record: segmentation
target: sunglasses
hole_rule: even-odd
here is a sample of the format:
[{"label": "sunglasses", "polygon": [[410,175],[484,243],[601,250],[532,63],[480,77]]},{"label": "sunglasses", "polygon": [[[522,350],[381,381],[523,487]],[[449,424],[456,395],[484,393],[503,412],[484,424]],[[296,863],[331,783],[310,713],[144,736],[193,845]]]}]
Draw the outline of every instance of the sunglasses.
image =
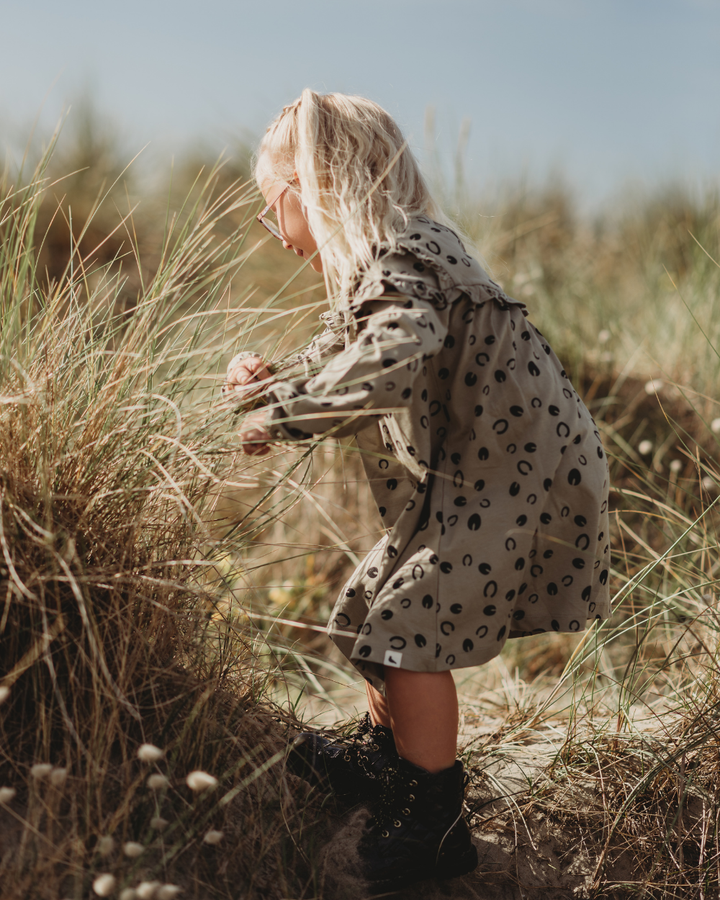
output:
[{"label": "sunglasses", "polygon": [[272,236],[282,241],[284,240],[283,236],[279,231],[275,224],[271,221],[266,221],[265,216],[272,211],[274,206],[289,189],[291,185],[289,183],[273,201],[266,206],[257,216],[257,221],[267,229]]}]

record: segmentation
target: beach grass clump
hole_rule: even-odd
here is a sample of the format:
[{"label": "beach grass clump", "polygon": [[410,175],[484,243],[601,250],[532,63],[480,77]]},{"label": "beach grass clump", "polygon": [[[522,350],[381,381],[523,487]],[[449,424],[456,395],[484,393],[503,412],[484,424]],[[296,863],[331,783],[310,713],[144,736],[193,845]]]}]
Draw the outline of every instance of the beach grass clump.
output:
[{"label": "beach grass clump", "polygon": [[[298,836],[316,815],[286,785],[283,762],[290,720],[264,699],[266,676],[258,661],[256,630],[240,608],[226,602],[224,559],[240,557],[254,527],[252,514],[242,524],[224,517],[221,500],[228,488],[242,489],[245,477],[229,437],[229,413],[218,404],[219,371],[254,315],[245,285],[233,286],[252,250],[246,235],[258,198],[251,184],[221,183],[216,169],[199,176],[184,206],[155,224],[163,238],[153,270],[144,271],[130,204],[117,232],[119,248],[110,262],[80,249],[100,206],[94,205],[70,245],[67,260],[49,279],[38,263],[44,237],[38,225],[48,202],[50,148],[30,176],[5,177],[0,188],[0,856],[2,900],[35,896],[177,896],[289,896],[308,873]],[[124,302],[129,278],[140,285],[130,305]],[[60,205],[56,215],[71,217],[73,208]]]}]

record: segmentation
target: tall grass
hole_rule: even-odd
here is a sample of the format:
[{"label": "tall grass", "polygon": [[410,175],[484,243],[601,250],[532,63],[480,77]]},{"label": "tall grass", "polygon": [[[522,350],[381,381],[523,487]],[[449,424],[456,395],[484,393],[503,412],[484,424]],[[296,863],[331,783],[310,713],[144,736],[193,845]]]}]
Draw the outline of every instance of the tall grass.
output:
[{"label": "tall grass", "polygon": [[[123,166],[108,166],[89,204],[54,165],[51,146],[32,175],[3,178],[0,206],[0,877],[2,897],[84,897],[107,890],[114,896],[182,896],[341,897],[354,891],[324,877],[315,851],[326,813],[283,772],[284,749],[297,718],[341,721],[362,705],[362,685],[323,635],[327,615],[343,579],[382,530],[351,444],[275,449],[268,459],[240,457],[233,436],[236,421],[216,400],[225,362],[236,350],[252,348],[277,361],[311,335],[321,303],[317,280],[253,228],[257,194],[219,165],[187,180],[179,167],[161,202],[123,189]],[[719,198],[658,191],[595,221],[579,217],[567,192],[556,184],[543,192],[521,186],[480,205],[465,199],[457,212],[507,291],[529,302],[533,319],[554,344],[595,415],[612,462],[615,616],[587,636],[546,635],[509,643],[501,657],[479,670],[458,673],[464,713],[463,752],[473,774],[473,824],[482,839],[512,834],[515,848],[506,864],[535,897],[551,886],[587,897],[708,897],[720,891],[720,804],[718,800],[718,493],[717,327]],[[545,865],[537,849],[548,828],[576,867]],[[186,778],[199,769],[219,779],[196,792]],[[528,772],[521,787],[508,788],[508,765]]]},{"label": "tall grass", "polygon": [[[110,262],[84,251],[102,196],[79,225],[76,211],[61,204],[55,213],[72,225],[66,263],[49,278],[38,262],[45,236],[37,230],[51,190],[49,150],[30,177],[0,185],[0,846],[1,897],[74,896],[134,889],[144,881],[147,896],[174,896],[173,884],[196,897],[233,896],[239,887],[251,896],[286,896],[305,872],[295,834],[300,822],[282,773],[287,721],[262,697],[266,682],[247,617],[222,604],[222,559],[241,552],[255,526],[251,515],[242,528],[221,518],[222,493],[247,482],[228,435],[228,414],[216,402],[219,366],[256,312],[241,290],[229,293],[251,254],[247,225],[257,205],[256,191],[242,181],[220,185],[219,169],[200,175],[184,206],[159,223],[163,235],[154,272],[144,272],[131,208],[121,215],[114,231],[118,249]],[[186,777],[198,769],[218,780],[202,791]],[[130,307],[118,301],[133,277],[141,285]],[[143,743],[158,747],[147,762],[137,756]]]}]

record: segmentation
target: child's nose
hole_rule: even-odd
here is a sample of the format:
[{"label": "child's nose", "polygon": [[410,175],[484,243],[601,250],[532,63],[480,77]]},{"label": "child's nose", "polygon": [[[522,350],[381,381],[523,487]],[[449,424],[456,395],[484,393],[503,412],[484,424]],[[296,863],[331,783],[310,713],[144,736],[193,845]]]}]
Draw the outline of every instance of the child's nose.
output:
[{"label": "child's nose", "polygon": [[293,245],[290,243],[285,239],[283,239],[283,245],[284,249],[289,250],[293,249]]}]

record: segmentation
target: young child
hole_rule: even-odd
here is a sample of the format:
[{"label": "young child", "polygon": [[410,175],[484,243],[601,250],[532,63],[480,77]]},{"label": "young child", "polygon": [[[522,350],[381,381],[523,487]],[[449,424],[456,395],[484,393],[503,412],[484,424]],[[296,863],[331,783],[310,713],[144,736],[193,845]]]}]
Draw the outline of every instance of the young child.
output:
[{"label": "young child", "polygon": [[325,277],[332,306],[323,332],[298,359],[306,366],[305,376],[284,381],[258,355],[242,354],[231,362],[223,394],[239,402],[264,400],[266,406],[245,418],[239,438],[247,453],[267,453],[269,442],[355,435],[386,532],[345,585],[329,623],[329,634],[366,680],[372,726],[364,741],[349,750],[317,736],[304,735],[293,751],[295,768],[355,799],[375,800],[359,849],[363,873],[377,890],[394,889],[426,876],[451,877],[471,871],[478,861],[462,811],[465,775],[456,755],[458,708],[452,669],[482,664],[499,654],[506,640],[546,631],[577,632],[609,613],[608,470],[597,428],[542,334],[526,319],[526,305],[509,297],[488,276],[435,205],[415,161],[391,116],[369,100],[338,94],[320,95],[307,90],[270,125],[260,146],[254,175],[268,205],[258,217],[275,236]]}]

